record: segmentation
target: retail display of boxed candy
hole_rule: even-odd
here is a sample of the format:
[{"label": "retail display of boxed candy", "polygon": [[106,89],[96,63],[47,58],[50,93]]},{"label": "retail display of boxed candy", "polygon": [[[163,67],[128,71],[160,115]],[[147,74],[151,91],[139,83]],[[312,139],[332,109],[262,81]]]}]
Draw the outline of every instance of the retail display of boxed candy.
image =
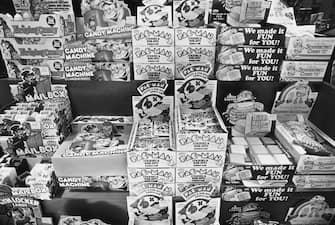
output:
[{"label": "retail display of boxed candy", "polygon": [[[333,195],[335,191],[330,191],[318,189],[313,191],[309,190],[294,190],[294,187],[282,187],[278,188],[249,188],[250,193],[254,198],[250,200],[240,200],[236,199],[232,201],[223,200],[221,209],[227,213],[221,215],[221,224],[233,225],[243,220],[243,224],[251,224],[256,219],[268,219],[287,222],[289,224],[298,225],[302,224],[307,225],[322,224],[329,225],[334,223],[335,208]],[[230,191],[235,194],[234,187],[227,187],[226,195]]]},{"label": "retail display of boxed candy", "polygon": [[38,18],[38,20],[14,20],[6,15],[0,14],[1,25],[0,26],[0,37],[10,38],[15,37],[25,38],[46,37],[62,37],[76,33],[74,13],[60,12],[56,14],[41,14]]},{"label": "retail display of boxed candy", "polygon": [[199,73],[194,73],[187,77],[186,76],[184,81],[175,81],[175,116],[176,138],[176,146],[178,151],[220,151],[224,152],[226,150],[227,140],[227,130],[215,106],[216,100],[216,81],[207,81],[208,78]]},{"label": "retail display of boxed candy", "polygon": [[219,66],[216,71],[216,77],[218,80],[225,81],[259,81],[272,82],[279,81],[280,73],[280,67],[275,65],[219,65]]},{"label": "retail display of boxed candy", "polygon": [[182,196],[184,201],[179,201],[175,203],[175,218],[176,224],[210,224],[215,225],[220,224],[219,221],[220,216],[221,200],[220,198],[213,198],[212,196],[215,190],[213,186],[209,184],[206,185],[192,186],[182,192]]},{"label": "retail display of boxed candy", "polygon": [[22,72],[21,68],[32,67],[47,67],[49,70],[52,77],[53,78],[60,78],[58,79],[64,78],[64,60],[62,59],[20,59],[18,60],[5,60],[5,64],[7,69],[8,77],[15,77],[19,78],[20,76],[21,70]]},{"label": "retail display of boxed candy", "polygon": [[298,189],[334,189],[335,187],[335,175],[302,175],[296,174],[298,175],[294,175],[292,181],[297,188]]},{"label": "retail display of boxed candy", "polygon": [[[210,168],[223,167],[225,162],[226,153],[225,152],[215,151],[197,152],[196,152],[191,149],[190,151],[185,150],[181,149],[183,150],[179,152],[177,152],[177,167],[180,168],[188,168],[192,167],[197,168]],[[196,139],[192,140],[196,142]]]},{"label": "retail display of boxed candy", "polygon": [[65,61],[85,61],[102,62],[125,61],[130,61],[132,57],[132,46],[130,40],[118,39],[109,39],[103,38],[105,39],[88,39],[80,41],[76,41],[68,44],[64,47]]},{"label": "retail display of boxed candy", "polygon": [[3,59],[56,59],[62,59],[65,57],[64,52],[64,48],[65,44],[73,40],[74,40],[74,36],[70,35],[65,37],[57,38],[4,38],[0,40],[1,44],[0,47],[2,54]]},{"label": "retail display of boxed candy", "polygon": [[51,73],[49,67],[45,66],[24,65],[20,64],[20,63],[18,60],[9,60],[5,62],[6,64],[8,76],[8,78],[17,79],[23,80],[23,74],[28,71],[34,71],[35,74],[39,74],[39,76],[47,77],[51,77]]},{"label": "retail display of boxed candy", "polygon": [[[295,172],[296,167],[294,161],[286,151],[278,142],[279,141],[269,137],[265,137],[259,138],[257,137],[233,138],[233,142],[230,146],[224,171],[223,178],[224,182],[228,184],[233,183],[239,183],[245,180],[286,180],[290,181]],[[240,144],[241,140],[242,138],[247,145]]]},{"label": "retail display of boxed candy", "polygon": [[328,64],[328,62],[326,61],[283,61],[282,67],[281,70],[281,74],[280,76],[282,80],[289,81],[305,80],[312,81],[322,81],[325,75]]},{"label": "retail display of boxed candy", "polygon": [[185,79],[186,77],[193,76],[198,74],[202,74],[200,75],[208,78],[206,79],[210,79],[213,78],[214,68],[213,70],[214,65],[213,64],[209,62],[197,63],[178,63],[177,61],[175,65],[176,69],[176,78],[181,79]]},{"label": "retail display of boxed candy", "polygon": [[335,38],[321,37],[314,38],[306,37],[292,37],[288,39],[287,53],[286,58],[290,60],[329,60],[331,55],[332,55],[335,44]]},{"label": "retail display of boxed candy", "polygon": [[132,126],[132,123],[128,121],[119,121],[114,123],[107,120],[103,122],[101,121],[80,123],[77,127],[76,131],[64,141],[52,158],[52,161],[55,168],[56,175],[60,177],[72,177],[91,176],[95,177],[100,176],[127,176],[126,163],[126,154],[128,147],[128,142]]},{"label": "retail display of boxed candy", "polygon": [[185,27],[196,28],[201,27],[207,24],[208,24],[208,19],[209,7],[210,3],[207,1],[185,0],[174,0],[173,3],[173,23],[174,27]]},{"label": "retail display of boxed candy", "polygon": [[188,46],[176,46],[175,51],[175,58],[176,62],[185,63],[194,63],[205,62],[209,62],[213,64],[215,59],[215,47],[207,46],[196,47]]},{"label": "retail display of boxed candy", "polygon": [[158,168],[156,167],[163,168],[172,168],[176,166],[176,152],[172,151],[160,151],[152,150],[154,151],[146,150],[144,151],[133,151],[128,153],[127,156],[128,161],[127,163],[129,168]]},{"label": "retail display of boxed candy", "polygon": [[256,65],[261,66],[268,65],[272,65],[280,66],[285,56],[285,49],[283,48],[264,47],[250,46],[233,47],[231,46],[221,46],[221,48],[218,52],[217,61],[222,64],[235,65],[241,65],[245,64],[250,65]]},{"label": "retail display of boxed candy", "polygon": [[64,67],[65,79],[70,80],[87,80],[110,81],[130,81],[130,64],[127,62],[102,62],[98,63],[88,62],[84,62],[78,61],[80,62],[65,62]]},{"label": "retail display of boxed candy", "polygon": [[222,45],[238,45],[261,46],[272,46],[285,47],[285,38],[286,28],[278,26],[272,26],[263,28],[257,27],[230,27],[223,25],[220,30],[218,37],[218,42]]},{"label": "retail display of boxed candy", "polygon": [[149,64],[135,63],[134,66],[134,79],[137,80],[159,80],[164,79],[169,80],[173,80],[175,75],[175,64]]},{"label": "retail display of boxed candy", "polygon": [[50,85],[50,83],[32,78],[30,73],[25,76],[26,80],[16,85],[11,85],[11,89],[13,96],[16,100],[29,102],[20,102],[6,110],[4,114],[0,114],[1,122],[1,134],[4,138],[2,144],[2,148],[12,154],[18,156],[28,156],[49,157],[55,152],[59,145],[69,132],[69,125],[72,118],[68,96],[64,85]]},{"label": "retail display of boxed candy", "polygon": [[165,63],[169,64],[174,63],[175,58],[175,54],[174,47],[168,47],[164,46],[166,47],[134,47],[133,52],[133,59],[134,63],[160,63],[164,64]]},{"label": "retail display of boxed candy", "polygon": [[171,6],[162,5],[156,4],[148,4],[150,5],[141,6],[137,7],[137,26],[153,27],[157,27],[172,26],[172,10]]},{"label": "retail display of boxed candy", "polygon": [[293,157],[297,164],[296,172],[300,174],[335,174],[335,164],[334,147],[319,135],[317,131],[313,130],[308,122],[305,123],[297,121],[289,121],[278,124],[275,131],[276,138],[280,141],[283,146],[288,149]]},{"label": "retail display of boxed candy", "polygon": [[62,177],[57,177],[58,184],[60,188],[63,188],[71,190],[80,191],[115,191],[126,191],[128,187],[128,180],[126,176],[94,176],[96,177],[90,176],[70,177],[60,176]]},{"label": "retail display of boxed candy", "polygon": [[131,16],[131,12],[127,5],[124,1],[118,0],[117,1],[107,0],[103,2],[95,1],[85,0],[81,2],[81,11],[83,16],[84,22],[84,38],[95,38],[99,37],[104,38],[104,37],[115,38],[131,37],[131,32],[134,27],[135,22],[135,18]]},{"label": "retail display of boxed candy", "polygon": [[133,46],[174,46],[175,40],[175,31],[173,28],[163,27],[138,27],[132,30],[132,40]]},{"label": "retail display of boxed candy", "polygon": [[176,28],[175,31],[175,45],[178,46],[215,46],[216,42],[217,32],[215,28]]}]

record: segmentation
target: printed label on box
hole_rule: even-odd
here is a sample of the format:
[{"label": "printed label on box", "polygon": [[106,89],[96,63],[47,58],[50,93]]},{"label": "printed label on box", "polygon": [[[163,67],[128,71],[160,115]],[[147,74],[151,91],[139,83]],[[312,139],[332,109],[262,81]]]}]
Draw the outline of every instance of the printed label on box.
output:
[{"label": "printed label on box", "polygon": [[170,151],[132,151],[127,153],[127,157],[128,167],[131,168],[137,167],[138,168],[149,168],[166,167],[164,168],[174,167],[176,164],[176,152]]},{"label": "printed label on box", "polygon": [[171,6],[166,6],[157,4],[153,4],[151,5],[141,6],[137,7],[137,25],[140,26],[155,27],[172,26],[172,10]]},{"label": "printed label on box", "polygon": [[187,168],[194,167],[206,167],[210,168],[217,167],[222,167],[224,166],[225,158],[225,153],[223,152],[213,152],[210,151],[206,152],[177,152],[177,167]]},{"label": "printed label on box", "polygon": [[173,63],[174,61],[174,47],[134,47],[133,51],[134,63]]},{"label": "printed label on box", "polygon": [[169,80],[173,80],[175,75],[175,64],[145,64],[139,63],[141,64],[134,63],[134,79],[137,80],[159,80],[164,79]]},{"label": "printed label on box", "polygon": [[208,24],[209,2],[207,1],[182,0],[181,0],[173,0],[173,19],[174,19],[173,23],[174,27],[190,27],[195,28],[203,26],[207,24]]},{"label": "printed label on box", "polygon": [[215,46],[216,44],[216,29],[210,28],[177,28],[175,31],[175,45],[178,46]]},{"label": "printed label on box", "polygon": [[175,50],[175,58],[176,62],[190,63],[199,62],[209,62],[214,63],[215,57],[215,47],[191,47],[187,46],[181,47],[177,46]]},{"label": "printed label on box", "polygon": [[133,46],[174,46],[175,34],[175,30],[171,28],[163,27],[165,28],[159,27],[152,27],[148,28],[144,27],[138,27],[138,28],[132,30],[132,40]]},{"label": "printed label on box", "polygon": [[328,62],[312,61],[284,61],[282,65],[281,74],[281,79],[287,81],[295,81],[303,79],[304,80],[318,81],[322,81],[325,75],[328,64]]},{"label": "printed label on box", "polygon": [[147,182],[152,183],[156,182],[163,183],[175,183],[176,179],[175,174],[175,169],[173,168],[161,168],[157,169],[157,168],[152,169],[140,168],[128,168],[128,173],[129,183],[138,183]]}]

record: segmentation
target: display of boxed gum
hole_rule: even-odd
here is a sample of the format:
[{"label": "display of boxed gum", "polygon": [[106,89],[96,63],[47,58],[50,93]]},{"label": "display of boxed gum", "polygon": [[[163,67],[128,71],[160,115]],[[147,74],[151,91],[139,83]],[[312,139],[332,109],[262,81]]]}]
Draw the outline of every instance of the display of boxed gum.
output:
[{"label": "display of boxed gum", "polygon": [[217,81],[208,81],[208,78],[200,72],[191,73],[183,80],[175,81],[175,116],[176,138],[176,145],[177,151],[220,151],[225,152],[227,143],[228,133],[220,115],[216,108],[216,95]]},{"label": "display of boxed gum", "polygon": [[173,28],[163,27],[138,27],[132,30],[132,42],[134,46],[174,46],[175,42],[175,31]]},{"label": "display of boxed gum", "polygon": [[160,47],[160,46],[151,47],[147,47],[143,46],[144,47],[138,47],[134,46],[133,51],[133,59],[134,63],[141,63],[150,64],[152,63],[157,64],[164,63],[169,64],[174,63],[175,58],[175,54],[174,47],[168,47],[164,46]]},{"label": "display of boxed gum", "polygon": [[216,44],[216,40],[217,32],[215,28],[176,28],[175,31],[175,45],[178,46],[215,46]]},{"label": "display of boxed gum", "polygon": [[23,80],[22,74],[27,71],[32,71],[39,75],[39,76],[50,77],[51,77],[51,72],[48,66],[41,66],[27,65],[23,65],[17,60],[9,60],[5,62],[7,70],[8,76],[8,78],[17,79]]},{"label": "display of boxed gum", "polygon": [[207,62],[214,63],[215,57],[215,46],[176,46],[175,51],[175,58],[176,62],[185,63],[190,63]]},{"label": "display of boxed gum", "polygon": [[126,61],[130,61],[132,57],[132,45],[130,39],[110,39],[105,38],[101,39],[86,39],[69,43],[64,47],[65,61],[84,61],[103,62]]},{"label": "display of boxed gum", "polygon": [[52,158],[52,160],[55,170],[57,176],[110,176],[114,175],[118,176],[122,175],[127,176],[126,154],[128,147],[128,142],[131,130],[132,124],[128,122],[115,124],[109,121],[102,122],[80,124],[79,131],[68,137],[59,148]]},{"label": "display of boxed gum", "polygon": [[64,69],[65,79],[70,80],[87,80],[108,81],[130,81],[130,66],[129,62],[84,62],[79,61],[79,62],[73,61],[75,62],[65,62]]},{"label": "display of boxed gum", "polygon": [[222,64],[235,65],[245,65],[243,64],[252,65],[272,65],[280,66],[284,58],[286,53],[284,48],[265,47],[251,46],[221,46],[218,52],[217,61]]},{"label": "display of boxed gum", "polygon": [[328,62],[326,61],[283,61],[283,62],[280,76],[281,80],[288,81],[309,80],[307,81],[322,81],[325,75],[328,64]]},{"label": "display of boxed gum", "polygon": [[2,38],[0,41],[1,43],[0,48],[2,53],[2,57],[7,60],[10,59],[63,59],[65,55],[64,54],[64,48],[65,44],[73,40],[74,40],[75,36],[71,35],[66,37],[54,38]]},{"label": "display of boxed gum", "polygon": [[[275,134],[276,137],[285,148],[289,151],[297,165],[296,172],[299,174],[335,174],[335,151],[333,145],[326,141],[330,139],[323,139],[324,136],[320,136],[318,140],[316,140],[308,136],[308,134],[301,131],[307,126],[302,123],[298,122],[287,122],[276,125]],[[297,139],[294,135],[293,130],[299,131],[299,127],[301,127],[300,130],[301,139]],[[311,129],[318,134],[317,127],[310,122],[307,122],[308,126],[313,127]],[[321,139],[322,144],[319,143]]]},{"label": "display of boxed gum", "polygon": [[282,26],[256,27],[230,27],[223,25],[218,35],[218,42],[222,45],[238,45],[261,46],[285,47],[285,40],[286,28]]},{"label": "display of boxed gum", "polygon": [[0,37],[10,38],[15,37],[29,38],[32,37],[61,37],[77,33],[76,32],[75,25],[75,21],[74,14],[69,12],[59,12],[56,14],[41,14],[37,20],[14,20],[3,14],[0,14],[1,26],[0,33]]}]

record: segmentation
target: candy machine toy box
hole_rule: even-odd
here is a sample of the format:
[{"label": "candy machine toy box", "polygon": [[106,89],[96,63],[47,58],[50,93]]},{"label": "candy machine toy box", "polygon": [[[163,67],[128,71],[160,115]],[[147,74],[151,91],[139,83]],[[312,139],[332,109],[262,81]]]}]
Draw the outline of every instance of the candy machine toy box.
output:
[{"label": "candy machine toy box", "polygon": [[75,25],[75,21],[74,14],[69,12],[57,12],[57,14],[41,14],[37,20],[15,20],[7,15],[0,14],[0,22],[1,20],[0,29],[0,37],[8,38],[17,37],[53,37],[61,37],[73,34],[76,32]]},{"label": "candy machine toy box", "polygon": [[9,60],[5,62],[8,74],[8,78],[14,79],[18,79],[22,80],[23,78],[23,73],[24,75],[26,71],[34,71],[34,73],[44,77],[48,76],[51,77],[51,72],[49,68],[50,67],[45,66],[25,65],[20,64],[18,60]]},{"label": "candy machine toy box", "polygon": [[132,60],[132,46],[131,39],[114,39],[102,38],[100,39],[86,39],[69,43],[64,47],[65,60],[69,62],[70,61],[82,61],[105,62],[124,61],[124,62]]},{"label": "candy machine toy box", "polygon": [[10,59],[64,59],[64,48],[65,44],[74,40],[76,36],[72,35],[68,35],[70,36],[66,36],[58,38],[2,38],[0,48],[2,53],[2,57],[7,60]]},{"label": "candy machine toy box", "polygon": [[91,176],[95,177],[104,176],[126,176],[127,174],[126,154],[128,147],[128,142],[132,126],[132,122],[128,121],[121,121],[112,122],[108,119],[104,120],[88,120],[88,122],[79,122],[77,119],[72,127],[75,127],[73,134],[66,139],[59,148],[52,158],[52,161],[55,168],[56,175],[60,177],[76,177]]},{"label": "candy machine toy box", "polygon": [[206,154],[209,151],[218,151],[225,155],[226,148],[227,144],[228,134],[227,130],[215,105],[216,101],[217,81],[209,81],[205,73],[201,70],[202,66],[200,65],[195,65],[190,73],[182,80],[175,81],[175,116],[176,138],[176,145],[177,151],[202,151],[202,154]]}]

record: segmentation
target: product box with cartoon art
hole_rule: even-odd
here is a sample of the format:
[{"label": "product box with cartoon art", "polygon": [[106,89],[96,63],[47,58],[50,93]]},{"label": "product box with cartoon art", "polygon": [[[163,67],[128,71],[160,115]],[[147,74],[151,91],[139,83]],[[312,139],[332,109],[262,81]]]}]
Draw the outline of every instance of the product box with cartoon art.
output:
[{"label": "product box with cartoon art", "polygon": [[279,81],[280,75],[280,66],[274,65],[226,65],[220,64],[216,70],[216,71],[215,75],[218,80],[225,81],[245,81],[274,82]]},{"label": "product box with cartoon art", "polygon": [[109,0],[99,1],[83,0],[81,3],[81,11],[83,16],[84,24],[84,38],[106,38],[104,37],[112,38],[131,38],[131,32],[135,25],[135,18],[131,14],[130,10],[125,2],[121,0]]},{"label": "product box with cartoon art", "polygon": [[64,68],[65,78],[67,80],[85,80],[108,81],[130,81],[130,64],[127,62],[102,62],[98,63],[90,62],[84,62],[78,61],[80,62],[65,62]]},{"label": "product box with cartoon art", "polygon": [[279,26],[271,26],[263,28],[257,27],[230,27],[223,25],[220,27],[220,31],[218,35],[218,42],[222,45],[238,45],[261,46],[285,47],[285,40],[286,28]]},{"label": "product box with cartoon art", "polygon": [[38,18],[38,20],[14,20],[7,15],[0,14],[0,19],[1,23],[0,28],[0,37],[8,38],[17,37],[23,38],[48,37],[61,37],[74,34],[76,33],[75,24],[75,19],[73,13],[61,12],[56,13],[58,14],[41,14]]},{"label": "product box with cartoon art", "polygon": [[318,189],[313,191],[309,190],[297,190],[293,187],[263,188],[237,189],[233,187],[227,187],[223,194],[223,200],[221,210],[228,213],[222,214],[221,220],[221,224],[230,225],[240,224],[242,222],[245,224],[252,224],[255,219],[269,219],[279,221],[283,221],[293,225],[313,225],[317,224],[330,225],[334,223],[335,208],[335,204],[333,196],[334,191],[330,191]]},{"label": "product box with cartoon art", "polygon": [[52,78],[59,79],[63,79],[64,77],[64,60],[62,59],[21,59],[19,60],[5,60],[5,64],[7,69],[8,77],[13,78],[20,78],[20,74],[24,71],[21,70],[28,67],[33,67],[31,68],[38,67],[47,67],[49,70],[52,77]]},{"label": "product box with cartoon art", "polygon": [[130,39],[109,39],[105,38],[103,39],[87,39],[80,41],[69,43],[64,47],[65,61],[85,61],[100,62],[131,61],[132,57],[132,45]]},{"label": "product box with cartoon art", "polygon": [[173,80],[175,76],[175,64],[150,64],[134,63],[134,79],[137,80],[159,80],[164,79],[169,80]]},{"label": "product box with cartoon art", "polygon": [[130,194],[135,195],[141,193],[141,188],[148,183],[154,185],[161,185],[171,191],[163,193],[166,195],[175,195],[174,189],[175,181],[176,151],[175,151],[173,134],[174,130],[173,125],[173,97],[164,95],[167,85],[166,79],[161,81],[149,81],[144,83],[138,87],[138,91],[143,96],[133,96],[133,101],[134,123],[129,144],[130,151],[127,154],[128,168],[129,186]]},{"label": "product box with cartoon art", "polygon": [[175,42],[175,31],[173,28],[163,27],[137,27],[132,30],[132,42],[133,46],[174,46]]},{"label": "product box with cartoon art", "polygon": [[215,56],[215,46],[201,46],[197,47],[187,46],[176,46],[175,51],[175,58],[176,62],[181,63],[199,63],[210,62],[208,63],[214,64]]},{"label": "product box with cartoon art", "polygon": [[138,26],[151,27],[163,27],[172,26],[172,7],[167,5],[153,4],[148,4],[146,5],[137,7],[137,24]]},{"label": "product box with cartoon art", "polygon": [[219,225],[221,203],[221,199],[213,196],[214,189],[212,185],[200,185],[191,187],[183,191],[182,196],[185,201],[177,201],[175,204],[175,218],[176,224],[184,225],[189,224],[198,224]]},{"label": "product box with cartoon art", "polygon": [[284,58],[286,53],[284,48],[265,47],[249,46],[242,46],[238,47],[228,46],[221,46],[218,52],[217,59],[220,64],[229,65],[246,65],[244,64],[251,65],[263,66],[265,65],[280,66]]},{"label": "product box with cartoon art", "polygon": [[[227,138],[228,134],[225,126],[216,108],[216,97],[217,81],[209,81],[205,74],[200,70],[200,66],[194,65],[194,71],[185,76],[185,80],[175,81],[175,116],[176,138],[176,143],[177,151],[201,151],[205,154],[208,151],[220,151],[225,152],[227,143]],[[199,70],[196,69],[197,66]]]},{"label": "product box with cartoon art", "polygon": [[13,193],[11,188],[5,185],[0,185],[1,196],[0,200],[1,214],[0,216],[5,216],[9,217],[6,221],[11,221],[14,225],[27,224],[42,225],[42,213],[41,209],[40,202],[32,198],[16,196]]},{"label": "product box with cartoon art", "polygon": [[18,79],[22,80],[23,78],[23,73],[24,75],[26,71],[34,71],[35,74],[40,74],[40,76],[47,77],[51,77],[51,72],[49,68],[50,67],[44,66],[24,65],[20,64],[21,63],[17,60],[9,60],[5,62],[7,69],[8,74],[8,78],[13,79]]},{"label": "product box with cartoon art", "polygon": [[301,80],[312,81],[322,81],[326,73],[327,65],[328,67],[328,62],[326,61],[283,61],[281,72],[280,76],[281,80],[288,81],[297,81]]},{"label": "product box with cartoon art", "polygon": [[95,121],[82,123],[75,125],[75,132],[64,141],[52,158],[52,161],[55,168],[56,175],[60,177],[74,177],[91,176],[95,177],[100,176],[127,176],[126,155],[128,147],[128,142],[133,122],[127,121],[112,122],[107,119],[104,121]]},{"label": "product box with cartoon art", "polygon": [[175,31],[175,45],[178,46],[196,46],[194,47],[203,46],[215,46],[216,42],[217,32],[215,28],[176,28]]},{"label": "product box with cartoon art", "polygon": [[174,27],[185,27],[196,28],[201,27],[208,24],[208,17],[210,1],[188,0],[173,0],[173,23]]},{"label": "product box with cartoon art", "polygon": [[[81,216],[73,216],[61,215],[59,220],[58,225],[110,225],[108,224],[103,222],[102,220],[98,219],[91,219],[86,221],[82,220]],[[45,225],[44,223],[43,225]]]},{"label": "product box with cartoon art", "polygon": [[173,225],[173,202],[171,196],[163,196],[166,191],[166,187],[161,185],[147,183],[142,189],[139,196],[127,196],[127,209],[129,218],[128,225],[145,225],[149,224],[154,225]]},{"label": "product box with cartoon art", "polygon": [[11,154],[18,156],[50,157],[55,152],[59,145],[68,134],[70,122],[72,118],[69,99],[65,85],[50,85],[50,78],[37,78],[33,72],[24,74],[24,81],[16,85],[10,85],[11,91],[14,99],[20,102],[10,108],[0,115],[1,120],[2,136],[6,136],[6,142],[2,142],[2,148]]},{"label": "product box with cartoon art", "polygon": [[174,63],[175,59],[175,54],[174,47],[163,47],[165,46],[159,47],[161,46],[155,47],[144,47],[146,46],[140,47],[135,47],[134,45],[133,54],[133,59],[134,63],[149,64],[153,63],[156,64],[169,64]]},{"label": "product box with cartoon art", "polygon": [[64,54],[64,48],[66,44],[76,38],[72,35],[64,37],[58,38],[2,38],[0,41],[1,43],[0,47],[2,54],[3,59],[9,60],[12,59],[64,59],[65,55]]},{"label": "product box with cartoon art", "polygon": [[333,52],[333,51],[335,44],[335,38],[321,37],[314,38],[308,37],[292,37],[288,39],[287,53],[286,58],[289,60],[329,60]]}]

